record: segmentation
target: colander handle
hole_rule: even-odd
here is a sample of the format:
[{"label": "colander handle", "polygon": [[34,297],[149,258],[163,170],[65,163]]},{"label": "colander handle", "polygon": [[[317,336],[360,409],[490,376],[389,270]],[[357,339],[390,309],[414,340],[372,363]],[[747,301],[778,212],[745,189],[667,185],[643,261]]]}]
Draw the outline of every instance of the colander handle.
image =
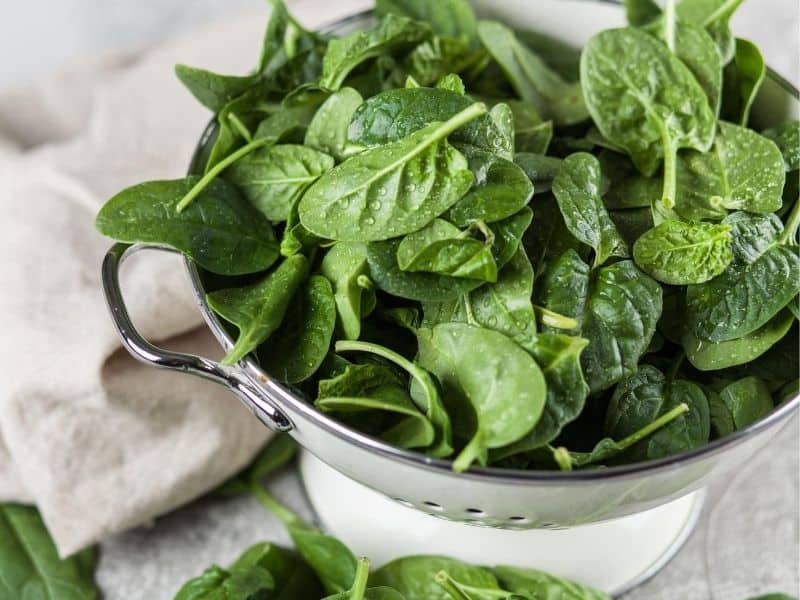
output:
[{"label": "colander handle", "polygon": [[176,251],[158,246],[139,244],[115,244],[105,256],[102,266],[102,281],[105,297],[113,320],[123,345],[132,356],[142,362],[159,368],[175,370],[199,376],[227,387],[246,405],[261,422],[274,431],[285,432],[292,429],[292,425],[288,418],[266,398],[265,391],[256,387],[241,370],[234,366],[229,366],[198,356],[170,351],[158,347],[145,340],[133,325],[124,302],[119,283],[119,270],[124,260],[137,251],[148,249],[170,252]]}]

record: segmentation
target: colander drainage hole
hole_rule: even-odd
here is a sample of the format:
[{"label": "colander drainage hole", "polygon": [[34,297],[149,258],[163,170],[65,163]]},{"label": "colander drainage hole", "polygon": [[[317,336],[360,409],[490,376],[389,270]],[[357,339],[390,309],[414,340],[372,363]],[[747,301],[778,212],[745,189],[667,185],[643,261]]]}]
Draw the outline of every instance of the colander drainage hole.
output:
[{"label": "colander drainage hole", "polygon": [[439,511],[443,510],[442,506],[439,504],[435,502],[431,501],[424,501],[423,504],[427,507],[437,511]]},{"label": "colander drainage hole", "polygon": [[467,508],[466,511],[468,514],[478,516],[485,516],[486,514],[482,509],[476,508]]},{"label": "colander drainage hole", "polygon": [[530,521],[531,520],[526,517],[520,516],[514,516],[507,518],[510,522],[519,524],[521,523],[525,523]]}]

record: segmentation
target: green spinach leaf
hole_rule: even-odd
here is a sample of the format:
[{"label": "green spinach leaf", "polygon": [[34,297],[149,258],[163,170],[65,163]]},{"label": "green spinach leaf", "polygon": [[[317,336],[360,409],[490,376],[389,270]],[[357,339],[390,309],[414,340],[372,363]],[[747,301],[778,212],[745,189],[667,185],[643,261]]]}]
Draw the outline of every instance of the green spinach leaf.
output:
[{"label": "green spinach leaf", "polygon": [[34,508],[15,504],[1,504],[0,509],[0,562],[3,567],[3,575],[0,579],[0,595],[4,598],[57,598],[61,600],[89,600],[99,597],[94,583],[94,573],[97,561],[97,548],[91,547],[67,558],[61,559],[38,511]]},{"label": "green spinach leaf", "polygon": [[146,182],[127,188],[107,201],[96,217],[95,226],[103,234],[120,242],[157,244],[175,248],[209,271],[226,275],[237,275],[257,272],[269,268],[278,257],[278,246],[268,221],[242,198],[234,186],[220,180],[214,181],[204,189],[189,208],[179,213],[176,209],[179,202],[198,181],[195,176],[179,180]]},{"label": "green spinach leaf", "polygon": [[348,159],[322,176],[307,191],[299,205],[300,220],[306,228],[323,238],[357,242],[383,240],[409,233],[422,227],[453,205],[469,188],[473,180],[464,157],[444,140],[447,135],[485,112],[485,105],[473,104],[444,123],[434,123],[398,141],[367,150]]},{"label": "green spinach leaf", "polygon": [[293,296],[307,276],[309,267],[307,259],[301,255],[295,255],[282,261],[277,268],[257,283],[247,286],[220,290],[207,294],[206,300],[211,308],[222,317],[239,328],[239,334],[235,344],[228,352],[223,360],[223,364],[234,364],[254,350],[280,327]]}]

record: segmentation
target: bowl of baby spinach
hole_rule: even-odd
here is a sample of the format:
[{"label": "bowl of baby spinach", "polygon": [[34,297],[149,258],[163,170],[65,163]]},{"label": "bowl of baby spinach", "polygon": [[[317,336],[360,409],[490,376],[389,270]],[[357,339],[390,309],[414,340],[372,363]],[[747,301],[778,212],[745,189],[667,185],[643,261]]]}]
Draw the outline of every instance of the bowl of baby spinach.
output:
[{"label": "bowl of baby spinach", "polygon": [[[462,1],[377,0],[374,11],[355,15],[321,31],[309,31],[275,2],[256,69],[249,75],[233,77],[179,64],[176,74],[194,96],[214,113],[185,178],[136,184],[111,198],[97,215],[97,229],[118,242],[104,262],[104,283],[114,319],[129,350],[141,360],[207,377],[231,388],[267,426],[292,434],[301,445],[350,477],[427,512],[504,527],[570,525],[637,512],[687,493],[743,462],[785,424],[798,407],[798,296],[800,285],[798,176],[800,161],[797,91],[767,69],[757,47],[732,35],[728,21],[736,3],[686,0],[660,8],[646,0],[601,5],[565,35],[562,20],[517,14],[511,2],[490,2],[478,16]],[[227,354],[222,362],[162,351],[142,338],[127,317],[117,279],[119,264],[131,252],[148,247],[178,251],[184,258],[202,313]],[[563,14],[564,3],[548,2],[535,10]]]}]

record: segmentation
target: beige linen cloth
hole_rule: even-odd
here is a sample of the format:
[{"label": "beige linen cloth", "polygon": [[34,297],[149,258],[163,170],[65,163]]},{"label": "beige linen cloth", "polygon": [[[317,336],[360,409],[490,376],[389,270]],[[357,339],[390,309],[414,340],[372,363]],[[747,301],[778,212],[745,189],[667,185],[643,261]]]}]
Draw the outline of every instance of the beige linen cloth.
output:
[{"label": "beige linen cloth", "polygon": [[[93,217],[103,202],[122,188],[144,180],[178,178],[184,174],[195,143],[210,115],[184,90],[173,74],[173,64],[180,62],[232,73],[245,73],[256,63],[268,10],[224,21],[144,54],[90,61],[34,88],[0,96],[0,438],[0,501],[36,502],[62,555],[68,555],[113,533],[146,522],[208,491],[247,463],[270,433],[225,389],[188,375],[161,371],[136,363],[122,350],[106,309],[100,285],[100,263],[111,242],[94,232]],[[148,339],[166,341],[171,348],[219,357],[219,347],[203,326],[179,260],[152,252],[132,258],[123,270],[122,283],[135,324]],[[311,28],[366,3],[354,1],[327,3],[292,1],[292,11]]]}]

